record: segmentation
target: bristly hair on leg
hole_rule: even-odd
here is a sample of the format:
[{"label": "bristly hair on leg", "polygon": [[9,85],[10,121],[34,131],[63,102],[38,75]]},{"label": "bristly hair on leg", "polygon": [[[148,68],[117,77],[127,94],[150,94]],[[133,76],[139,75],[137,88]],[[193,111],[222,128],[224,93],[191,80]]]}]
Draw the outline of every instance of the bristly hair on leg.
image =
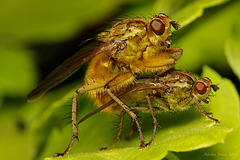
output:
[{"label": "bristly hair on leg", "polygon": [[[80,103],[77,103],[77,116],[79,120],[81,116],[84,116],[84,114],[89,111],[85,111],[89,109],[88,108],[83,106],[94,106],[94,104],[93,100],[89,98],[86,94],[83,93],[78,96],[78,102]],[[72,98],[68,98],[66,103],[67,104],[62,107],[66,108],[65,114],[63,120],[65,121],[64,126],[66,126],[70,124],[72,124]],[[87,103],[86,101],[87,98]]]},{"label": "bristly hair on leg", "polygon": [[95,107],[95,103],[94,100],[89,97],[86,93],[82,93],[78,95],[77,100],[78,104],[77,102],[77,116],[79,120],[81,116],[86,116],[84,115],[88,113],[91,112],[92,108],[94,111]]},{"label": "bristly hair on leg", "polygon": [[[121,112],[117,113],[119,114],[115,114],[115,117],[113,118],[112,125],[113,123],[112,127],[113,125],[112,130],[114,132],[112,132],[115,137],[118,133],[120,120],[121,118]],[[122,140],[122,136],[121,135],[120,140]]]},{"label": "bristly hair on leg", "polygon": [[[155,115],[158,122],[162,119],[161,118],[160,114],[158,114],[156,113]],[[162,128],[162,126],[158,123],[157,127],[158,126],[160,128]]]},{"label": "bristly hair on leg", "polygon": [[71,109],[72,105],[71,104],[72,98],[66,98],[66,101],[63,106],[62,106],[58,109],[62,109],[61,113],[65,113],[62,115],[62,120],[64,123],[63,122],[64,126],[63,124],[64,127],[71,123]]},{"label": "bristly hair on leg", "polygon": [[72,118],[71,114],[72,116],[72,112],[68,112],[65,114],[65,118],[62,119],[65,121],[65,125],[63,126],[67,127],[66,126],[71,124],[72,122],[71,118]]}]

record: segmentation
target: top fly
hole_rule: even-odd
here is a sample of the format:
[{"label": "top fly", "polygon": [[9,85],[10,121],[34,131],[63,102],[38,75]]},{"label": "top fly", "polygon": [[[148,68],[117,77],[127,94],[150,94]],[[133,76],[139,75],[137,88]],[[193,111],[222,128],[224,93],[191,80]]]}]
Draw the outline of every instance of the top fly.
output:
[{"label": "top fly", "polygon": [[133,82],[136,74],[140,74],[146,72],[160,72],[162,73],[173,67],[177,59],[182,55],[182,49],[176,48],[171,48],[171,42],[169,38],[172,35],[171,30],[172,25],[176,30],[181,26],[174,21],[171,21],[167,15],[160,13],[152,18],[150,21],[140,17],[120,20],[109,29],[97,35],[96,43],[94,44],[95,48],[92,46],[84,50],[79,51],[65,61],[47,76],[27,97],[29,102],[36,99],[63,81],[74,73],[85,63],[92,59],[85,76],[85,83],[89,84],[90,88],[94,90],[93,92],[104,92],[103,86],[107,84],[109,81],[114,80],[114,87],[110,90],[115,90],[120,88]]}]

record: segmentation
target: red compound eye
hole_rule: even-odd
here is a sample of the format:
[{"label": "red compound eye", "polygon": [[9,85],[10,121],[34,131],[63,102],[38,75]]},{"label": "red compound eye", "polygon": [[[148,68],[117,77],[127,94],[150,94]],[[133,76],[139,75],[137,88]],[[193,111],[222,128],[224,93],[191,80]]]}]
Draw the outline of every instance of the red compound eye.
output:
[{"label": "red compound eye", "polygon": [[162,21],[158,19],[155,19],[151,21],[150,26],[154,33],[158,35],[162,35],[164,33],[165,29],[165,25]]},{"label": "red compound eye", "polygon": [[203,94],[206,93],[207,89],[207,86],[202,82],[197,82],[195,86],[195,88],[199,94]]}]

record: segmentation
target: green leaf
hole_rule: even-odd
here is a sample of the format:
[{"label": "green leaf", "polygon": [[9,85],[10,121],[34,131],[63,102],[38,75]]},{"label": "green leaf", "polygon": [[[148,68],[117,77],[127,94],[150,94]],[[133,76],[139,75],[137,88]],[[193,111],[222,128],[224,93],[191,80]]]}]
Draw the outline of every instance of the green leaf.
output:
[{"label": "green leaf", "polygon": [[[219,6],[212,10],[212,12],[206,12],[200,19],[176,32],[177,36],[174,37],[176,46],[183,48],[183,54],[176,65],[178,67],[183,68],[187,68],[193,72],[198,71],[202,68],[203,65],[207,64],[221,72],[228,73],[230,69],[224,54],[224,45],[227,38],[231,32],[233,26],[237,20],[238,10],[240,5],[239,1],[231,1],[227,3],[228,5]],[[181,20],[179,22],[181,25]]]},{"label": "green leaf", "polygon": [[[31,159],[31,155],[30,153],[32,148],[31,144],[31,140],[30,138],[31,134],[25,130],[26,125],[23,125],[23,122],[21,118],[16,111],[17,110],[11,109],[7,109],[9,110],[1,110],[0,115],[0,131],[1,129],[0,135],[1,147],[0,145],[1,155],[1,159]],[[12,106],[6,105],[8,106],[3,106],[6,107],[10,108],[14,106]],[[13,147],[14,149],[14,155],[13,152]]]},{"label": "green leaf", "polygon": [[172,18],[176,20],[180,20],[181,26],[183,27],[187,25],[198,18],[201,17],[205,9],[210,7],[220,5],[225,3],[230,0],[210,0],[212,1],[207,0],[189,1],[183,0],[179,1],[171,0],[157,0],[154,6],[155,6],[155,10],[159,12],[159,11],[165,13],[169,15],[171,15]]},{"label": "green leaf", "polygon": [[167,157],[166,155],[165,159],[172,160],[180,160],[174,153],[170,152],[168,152]]},{"label": "green leaf", "polygon": [[5,45],[7,39],[4,43],[1,39],[0,41],[0,60],[1,58],[0,69],[1,76],[0,79],[0,91],[2,95],[13,96],[19,96],[26,95],[31,88],[33,87],[36,80],[35,76],[36,78],[35,68],[30,56],[32,52],[33,51],[29,50],[17,43],[14,43],[13,46],[7,45]]},{"label": "green leaf", "polygon": [[23,2],[18,0],[13,3],[10,1],[1,1],[0,4],[1,8],[0,13],[0,19],[1,27],[0,34],[2,38],[7,38],[12,37],[15,39],[21,40],[33,43],[34,42],[49,42],[58,41],[72,37],[78,32],[85,28],[96,24],[102,21],[106,17],[110,14],[113,14],[116,10],[117,12],[117,8],[127,2],[126,1],[120,0],[116,1],[108,0],[102,0],[101,2],[97,0],[79,1],[75,0],[63,1],[59,1],[35,0],[37,1],[26,0]]},{"label": "green leaf", "polygon": [[240,41],[240,32],[239,27],[240,29],[240,23],[238,22],[233,26],[232,33],[228,36],[230,37],[226,40],[225,47],[225,52],[224,52],[228,62],[232,69],[234,73],[235,73],[239,80],[240,80],[240,45],[239,47]]},{"label": "green leaf", "polygon": [[181,153],[177,153],[177,156],[181,159],[192,159],[193,156],[197,160],[203,159],[220,160],[227,160],[229,159],[238,160],[240,156],[239,154],[240,146],[240,136],[239,138],[240,130],[239,107],[240,105],[239,100],[239,96],[236,89],[230,80],[225,78],[221,78],[220,75],[207,66],[204,66],[202,76],[206,76],[210,78],[213,82],[213,83],[218,85],[220,89],[215,93],[210,102],[211,104],[211,111],[214,117],[219,118],[220,124],[229,128],[232,128],[232,132],[228,134],[228,135],[223,144],[218,144],[212,147],[201,149],[196,151]]}]

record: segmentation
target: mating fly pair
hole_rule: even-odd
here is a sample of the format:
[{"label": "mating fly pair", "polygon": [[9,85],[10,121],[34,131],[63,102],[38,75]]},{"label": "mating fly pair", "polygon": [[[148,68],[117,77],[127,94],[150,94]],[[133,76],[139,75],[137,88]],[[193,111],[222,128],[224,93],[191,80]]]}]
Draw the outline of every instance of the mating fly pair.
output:
[{"label": "mating fly pair", "polygon": [[[148,20],[139,17],[120,20],[109,29],[97,35],[96,47],[77,52],[77,53],[65,61],[44,79],[43,82],[28,95],[28,100],[30,101],[36,99],[55,86],[60,83],[74,73],[85,63],[91,59],[91,61],[85,75],[84,84],[75,91],[72,103],[72,117],[73,137],[65,151],[57,156],[61,156],[67,153],[72,146],[74,142],[78,137],[78,124],[76,115],[77,109],[77,97],[80,93],[87,92],[96,102],[99,107],[113,100],[118,105],[112,104],[105,108],[103,111],[113,113],[111,112],[122,110],[131,116],[137,126],[141,142],[140,148],[145,148],[149,143],[145,144],[139,122],[136,114],[124,103],[118,97],[119,93],[123,92],[127,89],[136,85],[136,78],[146,73],[153,73],[159,75],[163,74],[174,66],[177,59],[182,55],[182,49],[176,48],[172,48],[170,39],[168,38],[172,35],[171,30],[172,25],[176,30],[181,26],[174,21],[171,21],[167,15],[161,13]],[[155,88],[149,88],[153,90]]]}]

